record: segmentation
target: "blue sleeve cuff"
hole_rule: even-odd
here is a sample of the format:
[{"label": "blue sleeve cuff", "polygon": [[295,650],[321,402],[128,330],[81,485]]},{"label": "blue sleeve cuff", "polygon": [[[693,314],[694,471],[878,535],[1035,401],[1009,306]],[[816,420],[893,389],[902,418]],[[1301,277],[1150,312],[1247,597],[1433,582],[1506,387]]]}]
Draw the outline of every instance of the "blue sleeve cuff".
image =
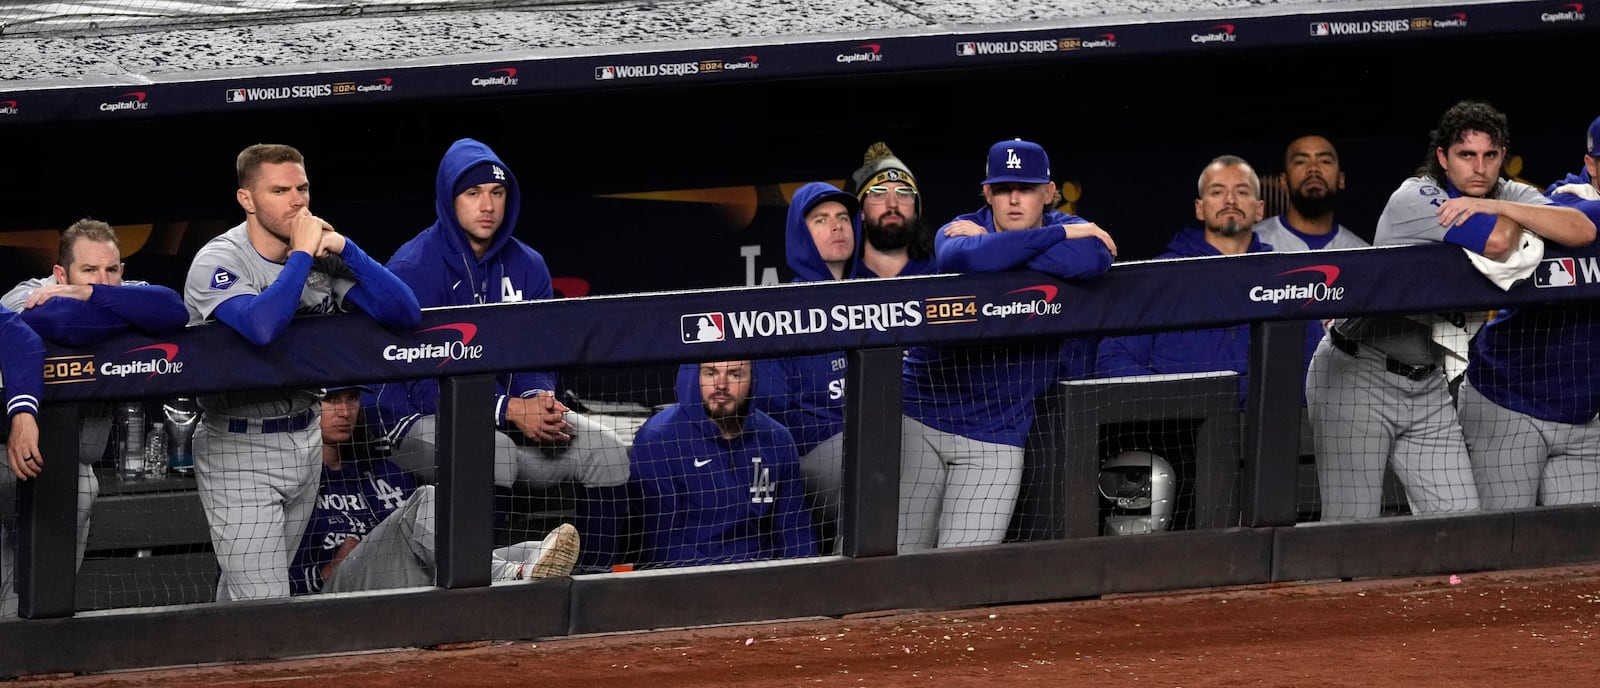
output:
[{"label": "blue sleeve cuff", "polygon": [[1482,254],[1487,244],[1489,238],[1499,218],[1495,215],[1482,213],[1478,213],[1471,216],[1463,223],[1448,230],[1444,236],[1445,241],[1458,245],[1478,253]]}]

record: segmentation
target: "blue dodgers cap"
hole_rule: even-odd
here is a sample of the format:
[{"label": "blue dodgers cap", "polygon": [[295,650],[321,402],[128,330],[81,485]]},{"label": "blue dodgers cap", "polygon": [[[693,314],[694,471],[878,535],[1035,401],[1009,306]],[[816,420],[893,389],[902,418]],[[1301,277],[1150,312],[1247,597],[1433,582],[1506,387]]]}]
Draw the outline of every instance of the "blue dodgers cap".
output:
[{"label": "blue dodgers cap", "polygon": [[368,393],[374,393],[375,389],[372,386],[363,384],[357,385],[349,385],[329,387],[324,388],[323,393],[325,395],[340,391],[351,390]]},{"label": "blue dodgers cap", "polygon": [[997,142],[990,148],[986,168],[986,178],[982,184],[1011,183],[1022,183],[1039,184],[1051,182],[1048,156],[1040,145],[1019,139]]},{"label": "blue dodgers cap", "polygon": [[452,193],[458,196],[469,188],[488,183],[498,183],[503,185],[507,183],[508,178],[504,166],[486,161],[473,166],[461,174],[457,179]]},{"label": "blue dodgers cap", "polygon": [[1600,158],[1600,117],[1597,117],[1591,124],[1588,129],[1587,136],[1587,154],[1592,157]]}]

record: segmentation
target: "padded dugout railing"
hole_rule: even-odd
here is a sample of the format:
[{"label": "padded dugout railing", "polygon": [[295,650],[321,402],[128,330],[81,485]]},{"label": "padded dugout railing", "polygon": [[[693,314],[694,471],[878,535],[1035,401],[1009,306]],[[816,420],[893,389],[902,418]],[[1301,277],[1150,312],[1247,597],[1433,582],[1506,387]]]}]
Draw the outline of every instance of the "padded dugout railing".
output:
[{"label": "padded dugout railing", "polygon": [[[233,389],[339,384],[444,376],[441,404],[441,492],[440,588],[393,593],[72,613],[74,479],[69,471],[50,471],[21,487],[21,619],[0,624],[0,675],[101,670],[278,657],[489,639],[514,639],[910,608],[943,608],[1287,580],[1500,569],[1594,560],[1600,549],[1590,538],[1569,536],[1600,527],[1600,509],[1584,506],[1294,527],[1303,320],[1366,313],[1411,313],[1557,301],[1588,301],[1600,296],[1599,250],[1576,251],[1575,285],[1551,290],[1524,283],[1504,293],[1477,274],[1457,247],[1433,246],[1120,264],[1099,280],[1069,284],[1030,271],[604,297],[430,310],[414,332],[388,332],[361,317],[328,316],[298,320],[276,345],[253,349],[225,327],[205,325],[161,341],[129,334],[85,350],[49,349],[50,360],[94,360],[48,387],[43,423],[47,455],[70,456],[76,441],[75,402],[183,396]],[[493,370],[595,367],[782,355],[838,349],[850,350],[844,500],[846,556],[764,564],[585,576],[490,588],[481,567],[491,530],[487,467],[447,461],[452,452],[482,452]],[[1132,537],[1074,537],[896,556],[895,549],[901,350],[905,346],[1178,329],[1253,322],[1248,406],[1243,416],[1239,525]],[[777,325],[779,311],[823,326],[742,334],[726,328],[722,341],[700,342],[686,335],[683,322],[707,314],[751,313]],[[955,298],[981,305],[1025,301],[1048,304],[1034,318],[985,316],[943,324],[924,304]],[[104,375],[104,365],[154,358],[164,374]],[[1082,490],[1062,482],[1062,515],[1082,524],[1070,500]]]}]

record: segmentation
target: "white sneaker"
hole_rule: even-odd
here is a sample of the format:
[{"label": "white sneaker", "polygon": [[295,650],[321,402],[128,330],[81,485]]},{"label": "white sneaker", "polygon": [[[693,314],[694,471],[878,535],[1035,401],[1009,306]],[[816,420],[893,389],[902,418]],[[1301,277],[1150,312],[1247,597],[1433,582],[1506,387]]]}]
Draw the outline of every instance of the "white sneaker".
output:
[{"label": "white sneaker", "polygon": [[580,553],[580,542],[579,533],[572,524],[563,523],[551,531],[544,540],[538,560],[531,563],[527,570],[527,578],[541,578],[570,576],[578,560]]},{"label": "white sneaker", "polygon": [[519,561],[502,561],[493,573],[492,578],[492,582],[500,582],[521,580],[525,562]]}]

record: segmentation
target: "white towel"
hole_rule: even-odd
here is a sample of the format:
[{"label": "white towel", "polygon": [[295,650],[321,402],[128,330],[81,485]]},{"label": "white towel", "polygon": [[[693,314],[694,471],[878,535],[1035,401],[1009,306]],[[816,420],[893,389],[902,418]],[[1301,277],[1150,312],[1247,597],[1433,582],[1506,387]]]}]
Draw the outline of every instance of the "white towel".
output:
[{"label": "white towel", "polygon": [[1594,186],[1590,184],[1566,184],[1553,189],[1550,194],[1552,196],[1560,194],[1570,194],[1575,195],[1586,200],[1600,200],[1600,191]]},{"label": "white towel", "polygon": [[1502,290],[1508,290],[1515,284],[1532,276],[1538,267],[1544,255],[1544,241],[1531,231],[1524,230],[1521,234],[1522,242],[1518,249],[1503,261],[1496,261],[1474,251],[1463,249],[1472,264]]}]

